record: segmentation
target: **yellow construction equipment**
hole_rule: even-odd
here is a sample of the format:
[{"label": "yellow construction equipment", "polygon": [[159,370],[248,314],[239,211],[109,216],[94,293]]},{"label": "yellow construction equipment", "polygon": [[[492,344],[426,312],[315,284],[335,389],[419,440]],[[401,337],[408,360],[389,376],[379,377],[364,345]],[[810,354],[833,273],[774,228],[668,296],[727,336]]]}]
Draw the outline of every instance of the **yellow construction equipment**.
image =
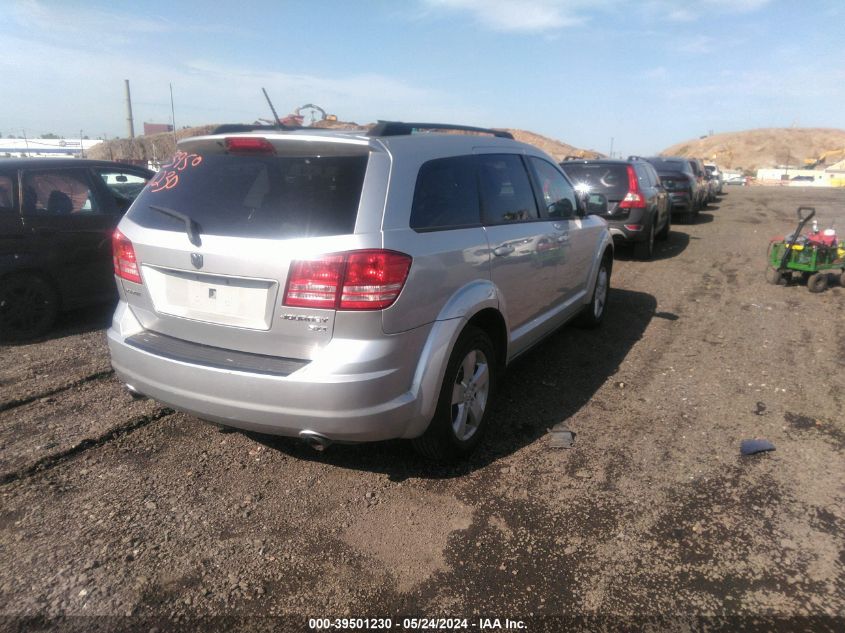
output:
[{"label": "yellow construction equipment", "polygon": [[826,151],[819,155],[818,157],[804,160],[804,167],[807,169],[814,169],[818,166],[827,164],[827,160],[831,157],[837,159],[831,162],[837,162],[843,158],[845,158],[845,148],[840,148]]}]

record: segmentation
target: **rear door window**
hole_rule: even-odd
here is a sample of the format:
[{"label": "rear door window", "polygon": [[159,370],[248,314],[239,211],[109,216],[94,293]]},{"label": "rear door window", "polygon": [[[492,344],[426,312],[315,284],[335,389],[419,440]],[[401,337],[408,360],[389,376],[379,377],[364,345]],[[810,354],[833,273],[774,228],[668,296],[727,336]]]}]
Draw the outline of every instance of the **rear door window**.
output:
[{"label": "rear door window", "polygon": [[484,220],[486,224],[502,224],[533,220],[539,217],[534,194],[522,158],[514,154],[481,154],[476,157],[478,169]]},{"label": "rear door window", "polygon": [[199,155],[180,152],[171,164],[164,166],[137,198],[128,215],[133,221],[145,227],[173,231],[185,231],[184,223],[151,207],[160,207],[186,214],[199,225],[200,233],[238,237],[269,238],[291,238],[335,235],[353,233],[368,160],[368,154],[349,156],[243,156],[219,154]]},{"label": "rear door window", "polygon": [[574,217],[577,208],[575,192],[573,188],[560,171],[547,161],[536,157],[530,157],[529,161],[537,182],[542,201],[546,208],[548,217],[566,219]]},{"label": "rear door window", "polygon": [[87,170],[83,169],[63,169],[61,170],[25,170],[23,180],[23,211],[26,215],[49,216],[68,216],[98,214],[100,211]]},{"label": "rear door window", "polygon": [[475,160],[472,156],[462,156],[428,161],[421,166],[416,183],[410,221],[410,227],[418,231],[477,226],[481,223]]},{"label": "rear door window", "polygon": [[15,212],[13,178],[11,175],[4,174],[0,174],[0,215],[9,215]]}]

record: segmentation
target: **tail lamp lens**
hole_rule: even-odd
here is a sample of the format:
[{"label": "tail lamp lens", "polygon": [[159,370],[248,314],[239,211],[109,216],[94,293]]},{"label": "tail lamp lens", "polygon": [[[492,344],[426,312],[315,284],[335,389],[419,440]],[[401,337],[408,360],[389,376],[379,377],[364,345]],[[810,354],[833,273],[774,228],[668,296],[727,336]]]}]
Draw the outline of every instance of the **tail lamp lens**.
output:
[{"label": "tail lamp lens", "polygon": [[352,310],[377,310],[389,307],[399,295],[406,282],[412,259],[406,254],[381,249],[356,251],[327,255],[315,260],[297,260],[292,262],[283,302],[285,306]]},{"label": "tail lamp lens", "polygon": [[645,198],[640,189],[635,169],[632,165],[627,165],[627,170],[629,189],[623,200],[618,204],[619,208],[646,208]]},{"label": "tail lamp lens", "polygon": [[142,282],[134,249],[131,241],[118,230],[115,230],[112,237],[113,262],[115,275],[123,279],[136,283],[141,284]]}]

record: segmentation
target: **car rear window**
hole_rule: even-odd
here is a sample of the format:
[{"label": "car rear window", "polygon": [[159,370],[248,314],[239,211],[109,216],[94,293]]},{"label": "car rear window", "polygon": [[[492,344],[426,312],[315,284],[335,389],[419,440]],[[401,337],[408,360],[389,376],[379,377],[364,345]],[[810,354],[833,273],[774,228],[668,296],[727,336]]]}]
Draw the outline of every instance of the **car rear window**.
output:
[{"label": "car rear window", "polygon": [[668,159],[664,159],[659,157],[653,157],[645,159],[659,170],[658,171],[665,169],[665,170],[684,171],[691,171],[691,168],[687,165],[686,161]]},{"label": "car rear window", "polygon": [[628,190],[628,183],[627,165],[623,164],[587,163],[563,163],[562,168],[578,190],[586,190],[607,195],[611,197],[624,197]]},{"label": "car rear window", "polygon": [[199,155],[179,152],[172,163],[163,167],[144,189],[130,209],[128,217],[143,227],[175,231],[185,231],[183,221],[152,209],[151,204],[187,215],[198,224],[200,234],[263,238],[291,238],[347,234],[354,230],[368,159],[367,155],[341,156],[251,156],[217,154]]},{"label": "car rear window", "polygon": [[689,180],[685,175],[678,172],[659,172],[661,182],[666,189],[670,191],[685,190],[689,189]]}]

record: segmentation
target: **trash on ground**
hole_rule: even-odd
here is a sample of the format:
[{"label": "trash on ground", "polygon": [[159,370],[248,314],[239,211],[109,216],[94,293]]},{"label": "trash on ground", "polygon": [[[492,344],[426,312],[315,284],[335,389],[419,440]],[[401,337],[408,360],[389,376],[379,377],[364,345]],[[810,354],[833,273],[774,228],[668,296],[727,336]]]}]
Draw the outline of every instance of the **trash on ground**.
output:
[{"label": "trash on ground", "polygon": [[767,407],[766,406],[764,402],[758,401],[756,404],[756,409],[754,413],[759,416],[765,415]]},{"label": "trash on ground", "polygon": [[550,446],[553,448],[572,448],[575,442],[576,433],[562,427],[555,426],[550,430],[551,438]]},{"label": "trash on ground", "polygon": [[763,452],[774,451],[775,447],[772,443],[764,439],[745,439],[747,440],[742,440],[740,448],[742,455],[751,455]]}]

